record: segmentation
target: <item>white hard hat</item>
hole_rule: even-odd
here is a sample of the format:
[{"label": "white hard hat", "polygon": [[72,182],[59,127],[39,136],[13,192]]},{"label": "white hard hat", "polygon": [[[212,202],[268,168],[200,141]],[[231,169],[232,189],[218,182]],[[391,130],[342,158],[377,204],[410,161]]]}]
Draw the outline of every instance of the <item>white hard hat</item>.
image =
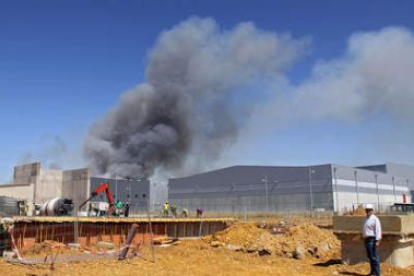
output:
[{"label": "white hard hat", "polygon": [[370,203],[366,204],[365,205],[365,209],[373,210],[374,208],[373,204],[368,204]]}]

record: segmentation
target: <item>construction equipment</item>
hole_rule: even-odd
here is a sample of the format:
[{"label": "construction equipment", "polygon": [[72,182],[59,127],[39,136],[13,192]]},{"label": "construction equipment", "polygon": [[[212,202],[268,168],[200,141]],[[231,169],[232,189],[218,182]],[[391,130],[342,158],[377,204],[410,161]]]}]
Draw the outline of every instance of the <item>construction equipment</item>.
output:
[{"label": "construction equipment", "polygon": [[56,197],[46,202],[42,205],[40,206],[40,210],[39,215],[42,216],[66,216],[70,215],[73,209],[73,203],[71,199]]},{"label": "construction equipment", "polygon": [[105,192],[109,206],[107,210],[107,215],[110,214],[112,214],[114,205],[114,202],[112,194],[109,189],[109,183],[107,182],[105,182],[101,184],[93,191],[91,196],[84,202],[80,205],[79,210],[91,200],[99,194]]},{"label": "construction equipment", "polygon": [[414,213],[414,204],[408,203],[393,203],[395,204],[391,206],[391,212],[394,213]]}]

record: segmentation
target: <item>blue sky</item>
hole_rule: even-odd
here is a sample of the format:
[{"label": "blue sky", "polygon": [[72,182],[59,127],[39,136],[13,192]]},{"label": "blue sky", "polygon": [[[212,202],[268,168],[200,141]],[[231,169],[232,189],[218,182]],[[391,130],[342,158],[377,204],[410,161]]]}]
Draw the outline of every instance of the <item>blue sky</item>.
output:
[{"label": "blue sky", "polygon": [[[289,32],[294,37],[310,36],[312,40],[311,52],[288,71],[287,76],[293,84],[300,83],[308,77],[316,61],[331,59],[341,55],[345,50],[349,36],[358,31],[375,31],[388,26],[404,26],[412,31],[414,22],[412,1],[372,1],[128,1],[102,0],[62,1],[42,0],[12,1],[0,0],[0,123],[2,130],[0,137],[0,182],[10,178],[12,167],[29,155],[40,155],[69,166],[81,166],[85,164],[80,155],[80,149],[86,132],[90,125],[112,107],[122,93],[142,82],[148,52],[161,32],[194,15],[214,18],[223,29],[230,28],[242,21],[253,21],[260,29],[279,32]],[[383,118],[374,118],[359,124],[340,124],[333,122],[299,123],[264,136],[261,145],[250,145],[243,160],[250,163],[297,164],[328,162],[352,164],[367,162],[377,163],[387,161],[410,162],[405,148],[384,150],[384,144],[368,134],[380,124],[384,128]],[[48,139],[54,144],[57,137],[65,143],[66,151],[56,160],[44,151],[49,151]],[[358,143],[372,146],[361,152]]]}]

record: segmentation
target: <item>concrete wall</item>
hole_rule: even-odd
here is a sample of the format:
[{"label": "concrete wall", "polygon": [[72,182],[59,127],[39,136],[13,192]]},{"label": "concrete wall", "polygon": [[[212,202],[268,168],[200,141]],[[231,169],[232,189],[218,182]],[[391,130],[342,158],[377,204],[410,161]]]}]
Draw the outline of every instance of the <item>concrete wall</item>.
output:
[{"label": "concrete wall", "polygon": [[37,162],[38,163],[27,164],[14,167],[13,182],[15,184],[21,184],[36,183],[41,169],[41,164]]},{"label": "concrete wall", "polygon": [[40,204],[45,202],[51,199],[62,195],[62,188],[63,172],[60,170],[45,170],[41,169],[37,180],[36,191],[36,195],[35,202]]},{"label": "concrete wall", "polygon": [[74,206],[74,211],[76,214],[80,204],[81,204],[86,200],[90,193],[90,171],[87,167],[83,169],[80,169],[63,171],[62,192],[62,196],[73,200]]},{"label": "concrete wall", "polygon": [[[406,267],[414,264],[414,258],[413,241],[411,237],[414,233],[414,217],[410,215],[379,215],[378,217],[382,226],[383,236],[379,250],[379,254],[382,262],[390,263],[397,266]],[[333,216],[333,228],[334,232],[342,242],[342,261],[349,264],[355,264],[367,261],[364,245],[361,234],[361,230],[365,217],[363,216]]]},{"label": "concrete wall", "polygon": [[11,184],[0,185],[0,195],[14,198],[18,200],[24,200],[27,202],[29,209],[29,215],[33,212],[35,203],[34,199],[36,192],[36,188],[41,169],[41,164],[37,162],[36,163],[21,165],[14,167],[13,180]]},{"label": "concrete wall", "polygon": [[4,185],[0,185],[0,196],[6,196],[14,198],[20,200],[24,200],[27,202],[29,209],[29,214],[33,213],[34,207],[34,203],[33,199],[34,191],[34,186],[36,186],[32,183],[30,184],[16,184]]}]

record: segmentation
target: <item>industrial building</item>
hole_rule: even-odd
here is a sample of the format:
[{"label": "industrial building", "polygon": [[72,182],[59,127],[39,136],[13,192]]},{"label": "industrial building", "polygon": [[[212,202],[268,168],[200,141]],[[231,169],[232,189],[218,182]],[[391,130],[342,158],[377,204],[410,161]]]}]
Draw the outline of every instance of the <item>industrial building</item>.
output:
[{"label": "industrial building", "polygon": [[[104,182],[108,182],[115,201],[120,200],[124,203],[129,202],[132,212],[147,210],[147,200],[150,200],[150,182],[147,180],[131,180],[113,179],[92,177],[89,168],[84,168],[72,170],[49,170],[41,168],[41,163],[35,163],[15,166],[12,183],[0,185],[0,197],[2,197],[2,202],[7,202],[7,208],[10,208],[11,201],[15,200],[16,206],[18,201],[25,201],[28,206],[28,213],[33,214],[35,204],[42,204],[51,199],[57,197],[62,197],[72,199],[74,204],[74,210],[78,210],[79,205],[89,198],[93,190],[100,184]],[[106,195],[100,194],[91,201],[106,201]]]},{"label": "industrial building", "polygon": [[201,209],[212,212],[250,213],[255,212],[296,212],[322,210],[328,211],[343,212],[350,210],[363,203],[374,203],[379,209],[396,203],[411,202],[411,193],[414,188],[414,167],[388,163],[380,165],[361,167],[350,167],[332,164],[298,167],[272,166],[236,166],[221,169],[181,178],[170,179],[168,185],[168,196],[170,203],[176,203],[182,208],[186,208],[190,210]]}]

